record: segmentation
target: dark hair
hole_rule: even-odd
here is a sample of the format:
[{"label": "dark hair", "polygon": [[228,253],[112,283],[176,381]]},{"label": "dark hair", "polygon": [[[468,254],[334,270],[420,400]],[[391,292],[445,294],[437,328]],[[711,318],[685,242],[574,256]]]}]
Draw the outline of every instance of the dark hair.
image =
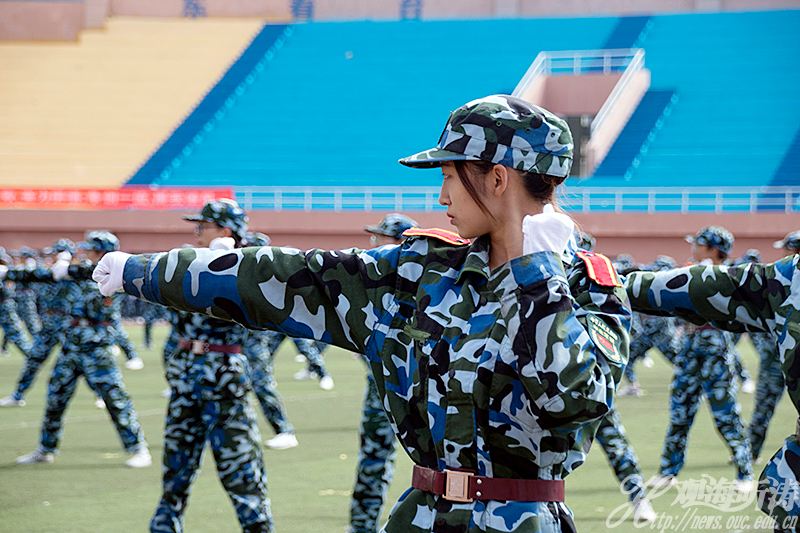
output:
[{"label": "dark hair", "polygon": [[[476,176],[487,175],[496,164],[485,161],[455,161],[454,166],[459,179],[470,196],[484,213],[493,218],[485,204],[482,200],[473,180]],[[563,182],[565,178],[530,172],[522,172],[521,175],[526,192],[534,199],[544,204],[550,203],[557,207],[557,200],[555,196],[556,188]]]}]

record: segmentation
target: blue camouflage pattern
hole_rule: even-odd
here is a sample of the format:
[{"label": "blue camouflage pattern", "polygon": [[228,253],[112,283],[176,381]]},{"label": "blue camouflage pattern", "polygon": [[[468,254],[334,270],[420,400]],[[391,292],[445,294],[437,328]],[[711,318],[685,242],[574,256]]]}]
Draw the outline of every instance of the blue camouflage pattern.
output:
[{"label": "blue camouflage pattern", "polygon": [[255,415],[246,397],[251,388],[249,379],[250,371],[245,354],[210,351],[198,355],[179,345],[180,341],[202,341],[213,345],[240,346],[244,345],[246,332],[241,326],[195,313],[174,313],[172,321],[173,325],[172,346],[165,346],[166,377],[170,387],[170,395],[165,424],[162,476],[162,495],[150,524],[150,532],[184,532],[183,518],[193,482],[197,476],[206,442],[210,443],[220,481],[232,502],[241,527],[244,531],[272,532],[272,519],[266,484],[267,480]]},{"label": "blue camouflage pattern", "polygon": [[[223,251],[188,249],[128,258],[122,282],[126,293],[189,312],[201,312],[238,322],[250,328],[277,330],[294,337],[310,338],[366,355],[385,410],[401,445],[415,463],[434,469],[464,468],[486,476],[561,480],[583,463],[600,419],[608,413],[628,354],[629,309],[622,289],[597,285],[588,278],[584,263],[571,255],[542,252],[520,257],[490,271],[487,239],[481,238],[468,245],[456,245],[421,235],[372,250],[326,251],[268,247]],[[478,501],[460,504],[410,488],[392,510],[384,531],[410,533],[434,531],[495,532],[559,531],[574,527],[571,512],[563,502]]]},{"label": "blue camouflage pattern", "polygon": [[[777,342],[778,355],[789,396],[796,410],[800,411],[800,306],[800,255],[793,254],[771,264],[748,264],[731,267],[698,265],[659,273],[636,272],[628,276],[625,283],[632,307],[640,312],[678,315],[697,324],[709,323],[717,327],[736,332],[748,331],[772,334]],[[758,500],[759,507],[781,524],[788,518],[800,516],[800,446],[798,442],[799,428],[791,428],[792,434],[786,438],[783,445],[771,458],[760,476]]]}]

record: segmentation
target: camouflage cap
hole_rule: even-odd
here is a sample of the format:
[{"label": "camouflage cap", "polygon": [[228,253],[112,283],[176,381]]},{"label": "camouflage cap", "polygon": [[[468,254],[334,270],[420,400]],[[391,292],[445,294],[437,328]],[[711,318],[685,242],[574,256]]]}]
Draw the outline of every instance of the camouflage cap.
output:
[{"label": "camouflage cap", "polygon": [[665,255],[660,255],[645,269],[652,271],[662,271],[671,270],[677,267],[677,263],[673,257]]},{"label": "camouflage cap", "polygon": [[88,231],[85,235],[84,241],[78,244],[78,248],[87,250],[91,250],[101,252],[109,252],[119,250],[120,245],[119,240],[116,235],[108,231],[102,230],[97,230],[93,231]]},{"label": "camouflage cap", "polygon": [[76,246],[74,242],[70,239],[62,238],[55,242],[53,246],[49,247],[50,253],[70,252],[70,254],[74,254],[76,250]]},{"label": "camouflage cap", "polygon": [[777,249],[783,248],[784,250],[795,252],[795,253],[800,252],[800,230],[788,233],[782,240],[776,241],[773,243],[773,247]]},{"label": "camouflage cap", "polygon": [[29,258],[34,258],[38,257],[38,251],[35,249],[27,246],[23,246],[18,249],[17,253],[18,257]]},{"label": "camouflage cap", "polygon": [[591,251],[593,250],[596,244],[596,240],[594,236],[587,232],[576,230],[575,238],[579,248],[584,250]]},{"label": "camouflage cap", "polygon": [[183,216],[184,220],[196,222],[207,222],[214,223],[220,227],[230,229],[234,237],[240,241],[244,241],[247,230],[247,225],[249,220],[243,209],[233,200],[225,198],[221,198],[206,203],[199,214]]},{"label": "camouflage cap", "polygon": [[738,265],[750,263],[760,263],[762,260],[762,256],[759,250],[755,249],[748,249],[743,255],[734,262],[735,265]]},{"label": "camouflage cap", "polygon": [[404,232],[410,228],[418,226],[417,222],[405,215],[397,213],[392,213],[385,216],[378,225],[372,226],[371,225],[365,226],[365,231],[375,234],[386,236],[397,239],[401,239]]},{"label": "camouflage cap", "polygon": [[733,246],[735,240],[733,234],[725,228],[717,226],[709,226],[700,229],[695,236],[688,235],[684,238],[687,242],[716,249],[726,254],[730,252]]},{"label": "camouflage cap", "polygon": [[271,242],[270,237],[264,233],[248,231],[246,233],[242,243],[243,246],[269,246]]},{"label": "camouflage cap", "polygon": [[620,254],[612,261],[613,265],[618,272],[623,274],[635,269],[636,269],[636,264],[634,259],[631,255],[627,254]]},{"label": "camouflage cap", "polygon": [[565,178],[569,175],[573,156],[573,142],[571,133],[566,122],[551,112],[521,99],[507,95],[492,95],[467,103],[452,112],[436,147],[401,159],[400,163],[411,167],[428,168],[437,167],[448,161],[485,161],[510,167],[525,172],[531,172]]}]

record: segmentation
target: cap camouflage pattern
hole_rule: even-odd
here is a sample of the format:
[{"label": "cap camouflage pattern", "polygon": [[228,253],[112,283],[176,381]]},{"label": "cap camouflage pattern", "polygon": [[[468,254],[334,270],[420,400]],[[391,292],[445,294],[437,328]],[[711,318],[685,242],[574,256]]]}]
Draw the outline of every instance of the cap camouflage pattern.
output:
[{"label": "cap camouflage pattern", "polygon": [[791,232],[784,237],[784,239],[774,242],[773,245],[774,248],[778,249],[782,248],[795,253],[800,252],[800,230]]},{"label": "cap camouflage pattern", "polygon": [[109,252],[119,250],[120,245],[119,240],[114,234],[108,231],[100,230],[95,231],[90,231],[85,234],[85,240],[78,245],[79,248],[84,249],[105,252]]},{"label": "cap camouflage pattern", "polygon": [[210,201],[206,203],[199,214],[195,215],[188,215],[183,217],[184,220],[196,222],[207,222],[214,223],[220,227],[230,229],[234,237],[241,241],[245,240],[245,235],[247,231],[248,218],[243,209],[239,206],[237,202],[231,199],[223,198]]},{"label": "cap camouflage pattern", "polygon": [[725,228],[717,226],[709,226],[700,229],[695,236],[689,235],[685,237],[686,242],[693,243],[702,246],[707,246],[727,254],[731,251],[735,240],[733,234]]},{"label": "cap camouflage pattern", "polygon": [[26,246],[21,246],[17,252],[17,257],[28,258],[35,258],[38,256],[38,252],[34,249],[30,247]]},{"label": "cap camouflage pattern", "polygon": [[575,237],[579,248],[585,250],[592,251],[596,244],[596,240],[594,236],[587,232],[576,230],[576,234]]},{"label": "cap camouflage pattern", "polygon": [[659,255],[645,270],[654,271],[664,271],[673,269],[677,267],[675,259],[670,256],[664,255]]},{"label": "cap camouflage pattern", "polygon": [[507,95],[492,95],[467,103],[452,112],[436,147],[401,159],[400,163],[411,167],[428,168],[437,167],[448,161],[484,161],[504,165],[521,171],[538,173],[559,177],[567,177],[570,171],[573,155],[572,135],[566,122],[549,111],[521,99]]},{"label": "cap camouflage pattern", "polygon": [[74,242],[69,239],[63,238],[55,242],[52,246],[47,248],[48,249],[43,250],[44,253],[51,254],[63,252],[69,252],[70,254],[74,254],[76,250],[76,246]]},{"label": "cap camouflage pattern", "polygon": [[257,232],[247,231],[242,242],[242,246],[269,246],[271,242],[271,238],[267,235],[261,232]]},{"label": "cap camouflage pattern", "polygon": [[737,265],[749,263],[758,263],[762,262],[762,257],[760,251],[756,249],[748,249],[741,257],[734,262],[734,265]]},{"label": "cap camouflage pattern", "polygon": [[618,273],[624,273],[636,269],[636,264],[633,257],[628,254],[620,254],[615,257],[613,264]]},{"label": "cap camouflage pattern", "polygon": [[405,231],[411,228],[418,226],[417,222],[405,215],[397,213],[390,213],[384,217],[378,225],[374,226],[365,226],[365,231],[375,234],[391,237],[396,239],[400,239]]}]

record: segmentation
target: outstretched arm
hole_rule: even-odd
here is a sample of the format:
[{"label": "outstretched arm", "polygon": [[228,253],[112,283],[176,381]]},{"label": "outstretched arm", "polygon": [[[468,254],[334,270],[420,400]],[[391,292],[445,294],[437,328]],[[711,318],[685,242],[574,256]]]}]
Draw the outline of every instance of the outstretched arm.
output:
[{"label": "outstretched arm", "polygon": [[736,267],[716,266],[692,266],[659,273],[637,272],[628,275],[625,282],[633,310],[648,314],[679,316],[697,324],[709,322],[718,327],[733,331],[775,331],[776,311],[788,300],[794,283],[796,291],[800,290],[800,255],[793,255],[772,264],[749,264]]},{"label": "outstretched arm", "polygon": [[295,337],[311,338],[336,345],[352,351],[363,352],[373,326],[383,311],[384,297],[393,293],[396,281],[399,246],[387,246],[367,251],[332,251],[311,250],[306,252],[291,248],[267,247],[238,249],[227,251],[203,249],[181,249],[151,256],[130,256],[125,263],[122,275],[123,288],[128,294],[183,311],[205,313],[219,318],[235,321],[249,328],[278,330]]}]

